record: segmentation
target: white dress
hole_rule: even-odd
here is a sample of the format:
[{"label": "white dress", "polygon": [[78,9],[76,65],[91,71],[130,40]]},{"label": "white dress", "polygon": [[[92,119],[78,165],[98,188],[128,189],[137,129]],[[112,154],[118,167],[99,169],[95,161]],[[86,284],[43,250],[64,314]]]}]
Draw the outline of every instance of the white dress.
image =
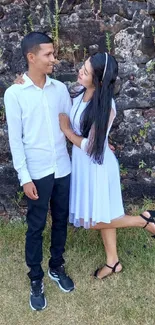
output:
[{"label": "white dress", "polygon": [[[86,153],[86,147],[88,143],[88,139],[84,138],[81,144],[81,149],[73,144],[72,153],[72,168],[70,194],[70,202],[69,221],[77,227],[82,226],[87,229],[91,225],[93,226],[100,222],[109,223],[114,219],[124,215],[124,210],[122,200],[120,181],[119,166],[116,158],[114,154],[110,149],[108,145],[108,135],[116,114],[115,102],[112,99],[112,108],[110,116],[110,120],[105,142],[104,151],[104,158],[102,166],[93,162],[91,157]],[[81,135],[80,130],[80,118],[82,113],[86,107],[87,103],[83,101],[83,94],[81,94],[74,99],[72,108],[70,114],[70,120],[74,131],[77,135]]]}]

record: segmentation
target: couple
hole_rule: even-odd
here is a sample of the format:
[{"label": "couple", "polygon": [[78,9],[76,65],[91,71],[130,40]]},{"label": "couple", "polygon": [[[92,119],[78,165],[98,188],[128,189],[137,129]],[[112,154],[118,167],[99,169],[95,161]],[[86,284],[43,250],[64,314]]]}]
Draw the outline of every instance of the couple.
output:
[{"label": "couple", "polygon": [[[44,273],[41,266],[42,258],[42,233],[45,226],[49,203],[52,217],[52,230],[48,276],[55,281],[64,292],[70,292],[75,288],[72,280],[65,272],[63,254],[65,250],[65,245],[67,233],[67,220],[69,215],[70,222],[77,226],[100,230],[107,258],[106,264],[102,268],[95,271],[94,277],[102,279],[114,272],[120,272],[122,268],[118,258],[116,246],[116,228],[125,227],[145,227],[150,233],[155,234],[154,213],[149,210],[138,216],[131,216],[125,215],[122,202],[118,162],[108,144],[108,135],[116,115],[115,103],[113,99],[114,86],[118,71],[117,63],[113,56],[106,53],[98,53],[92,56],[87,60],[79,71],[78,82],[82,87],[80,91],[74,95],[72,106],[70,97],[65,85],[58,81],[48,77],[52,72],[55,61],[53,43],[50,37],[42,33],[32,32],[23,38],[21,45],[23,54],[28,65],[28,70],[20,81],[8,88],[5,94],[5,103],[10,145],[13,159],[13,163],[26,196],[28,205],[26,243],[25,249],[27,266],[31,269],[28,274],[31,286],[30,293],[30,307],[34,310],[40,310],[46,308],[46,299],[44,294],[43,279]],[[73,143],[71,185],[70,182],[70,161],[66,146],[65,136]],[[69,200],[69,189],[70,191],[70,203]]]}]

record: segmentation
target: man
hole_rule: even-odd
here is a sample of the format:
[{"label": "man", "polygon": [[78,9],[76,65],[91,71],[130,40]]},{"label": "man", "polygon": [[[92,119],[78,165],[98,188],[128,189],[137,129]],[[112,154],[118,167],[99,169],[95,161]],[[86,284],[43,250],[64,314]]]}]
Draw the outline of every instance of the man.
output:
[{"label": "man", "polygon": [[52,230],[49,266],[48,274],[51,279],[57,282],[60,288],[65,292],[71,292],[74,288],[74,283],[65,273],[63,256],[67,233],[68,204],[69,198],[70,168],[70,161],[66,146],[66,141],[64,135],[61,131],[59,125],[59,113],[64,112],[68,114],[71,107],[71,102],[69,94],[64,84],[48,77],[47,74],[52,74],[53,66],[55,61],[53,43],[51,38],[44,34],[39,32],[31,32],[23,38],[21,45],[22,51],[28,66],[28,71],[23,76],[25,82],[22,84],[14,84],[6,90],[4,99],[5,103],[9,137],[9,141],[12,154],[14,167],[18,173],[18,177],[22,186],[28,202],[27,220],[28,228],[26,235],[26,243],[25,248],[27,265],[30,269],[28,275],[31,281],[30,300],[30,305],[33,310],[40,310],[46,308],[46,300],[43,289],[43,279],[44,273],[41,266],[42,258],[42,233],[45,226],[49,203],[50,203],[52,218]]}]

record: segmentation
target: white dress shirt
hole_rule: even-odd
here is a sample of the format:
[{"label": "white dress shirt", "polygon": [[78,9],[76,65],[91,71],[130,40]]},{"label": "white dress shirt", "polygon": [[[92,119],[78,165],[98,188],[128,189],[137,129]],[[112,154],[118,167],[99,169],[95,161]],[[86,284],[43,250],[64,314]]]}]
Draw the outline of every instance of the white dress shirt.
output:
[{"label": "white dress shirt", "polygon": [[70,159],[67,150],[65,137],[59,126],[59,113],[66,113],[68,116],[71,108],[71,100],[69,94],[65,85],[59,81],[50,78],[46,75],[46,81],[43,89],[36,86],[28,76],[24,74],[25,83],[21,85],[15,84],[8,88],[5,93],[4,100],[5,105],[9,136],[9,140],[13,161],[14,167],[18,173],[18,177],[21,185],[25,184],[32,181],[32,179],[39,179],[55,172],[55,178],[63,177],[67,175],[71,172]]}]

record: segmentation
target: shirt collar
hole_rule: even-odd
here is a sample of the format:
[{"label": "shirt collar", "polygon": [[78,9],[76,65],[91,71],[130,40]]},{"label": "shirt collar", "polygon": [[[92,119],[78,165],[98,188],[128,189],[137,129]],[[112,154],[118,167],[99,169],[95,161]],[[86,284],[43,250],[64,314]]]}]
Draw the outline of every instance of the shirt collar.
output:
[{"label": "shirt collar", "polygon": [[[25,82],[26,83],[22,84],[22,88],[26,88],[30,86],[33,86],[38,88],[33,82],[27,75],[25,72],[23,75],[23,80],[24,78]],[[46,77],[46,81],[44,85],[44,87],[51,85],[51,83],[55,84],[54,83],[53,81],[55,80],[51,79],[47,74]]]}]

